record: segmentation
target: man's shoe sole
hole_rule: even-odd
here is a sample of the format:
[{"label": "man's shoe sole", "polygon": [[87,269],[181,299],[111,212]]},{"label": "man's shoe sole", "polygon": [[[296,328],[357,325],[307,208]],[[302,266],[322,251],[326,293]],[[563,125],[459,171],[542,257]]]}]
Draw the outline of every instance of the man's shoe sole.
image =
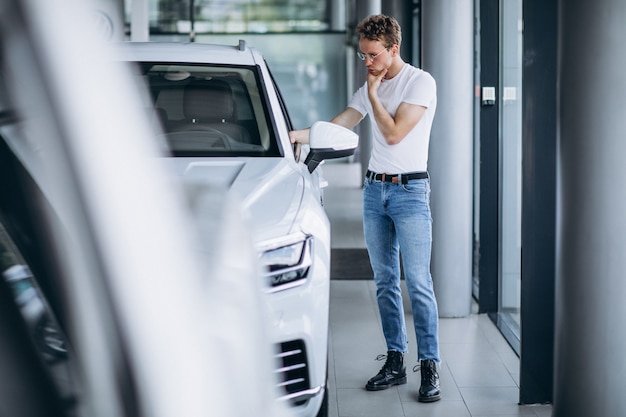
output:
[{"label": "man's shoe sole", "polygon": [[427,396],[419,396],[418,399],[419,402],[423,402],[426,403],[439,401],[441,398],[441,394],[435,394],[437,395]]},{"label": "man's shoe sole", "polygon": [[406,384],[407,382],[407,377],[403,377],[397,379],[393,381],[388,384],[382,385],[371,385],[367,384],[365,388],[369,391],[378,391],[385,390],[393,386],[398,385]]}]

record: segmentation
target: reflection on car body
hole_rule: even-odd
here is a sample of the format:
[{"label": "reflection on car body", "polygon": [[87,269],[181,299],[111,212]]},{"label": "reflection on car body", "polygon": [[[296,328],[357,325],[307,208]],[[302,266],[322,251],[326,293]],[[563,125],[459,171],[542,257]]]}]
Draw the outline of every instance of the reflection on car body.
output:
[{"label": "reflection on car body", "polygon": [[15,264],[5,269],[2,273],[4,279],[10,286],[13,291],[16,303],[29,326],[36,347],[40,349],[42,354],[45,359],[52,361],[66,357],[67,351],[65,343],[65,337],[62,333],[54,316],[38,288],[30,270],[26,265],[20,264]]}]

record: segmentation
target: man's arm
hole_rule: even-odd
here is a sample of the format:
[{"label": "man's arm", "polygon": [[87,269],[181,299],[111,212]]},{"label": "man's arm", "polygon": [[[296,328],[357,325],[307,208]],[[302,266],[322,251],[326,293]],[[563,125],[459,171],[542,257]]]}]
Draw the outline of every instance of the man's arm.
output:
[{"label": "man's arm", "polygon": [[368,94],[373,110],[374,119],[379,129],[386,140],[387,144],[392,145],[399,143],[419,122],[426,110],[424,106],[409,104],[405,102],[401,103],[396,112],[395,117],[392,117],[383,106],[378,97],[378,89],[386,71],[382,71],[379,75],[368,74],[367,80],[368,84]]},{"label": "man's arm", "polygon": [[[330,122],[340,125],[349,129],[353,128],[363,119],[363,115],[353,108],[347,107],[345,110],[333,118]],[[305,144],[309,143],[309,138],[310,128],[305,129],[290,131],[289,135],[291,143],[300,143]]]},{"label": "man's arm", "polygon": [[410,104],[404,102],[400,104],[394,119],[380,104],[376,105],[372,102],[374,110],[374,117],[379,129],[385,138],[388,145],[392,145],[400,143],[406,136],[419,122],[426,110],[426,107]]}]

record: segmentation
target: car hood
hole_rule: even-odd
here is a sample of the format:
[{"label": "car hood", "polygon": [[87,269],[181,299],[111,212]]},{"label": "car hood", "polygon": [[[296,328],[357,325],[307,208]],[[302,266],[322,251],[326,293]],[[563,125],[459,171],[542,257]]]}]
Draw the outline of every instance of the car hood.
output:
[{"label": "car hood", "polygon": [[299,211],[302,199],[304,184],[304,177],[283,158],[240,158],[234,159],[177,157],[168,159],[172,162],[177,174],[183,177],[185,182],[194,183],[200,182],[228,189],[240,199],[251,217],[255,239],[259,241],[290,233]]}]

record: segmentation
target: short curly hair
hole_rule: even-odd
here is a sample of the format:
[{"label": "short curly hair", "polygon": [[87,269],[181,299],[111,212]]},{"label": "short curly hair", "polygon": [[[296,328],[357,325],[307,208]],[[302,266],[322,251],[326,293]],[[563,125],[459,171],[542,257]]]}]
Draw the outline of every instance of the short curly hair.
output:
[{"label": "short curly hair", "polygon": [[364,19],[356,26],[355,31],[361,37],[373,41],[380,41],[387,48],[389,48],[395,44],[400,45],[402,37],[401,32],[401,27],[395,18],[385,15],[371,15]]}]

